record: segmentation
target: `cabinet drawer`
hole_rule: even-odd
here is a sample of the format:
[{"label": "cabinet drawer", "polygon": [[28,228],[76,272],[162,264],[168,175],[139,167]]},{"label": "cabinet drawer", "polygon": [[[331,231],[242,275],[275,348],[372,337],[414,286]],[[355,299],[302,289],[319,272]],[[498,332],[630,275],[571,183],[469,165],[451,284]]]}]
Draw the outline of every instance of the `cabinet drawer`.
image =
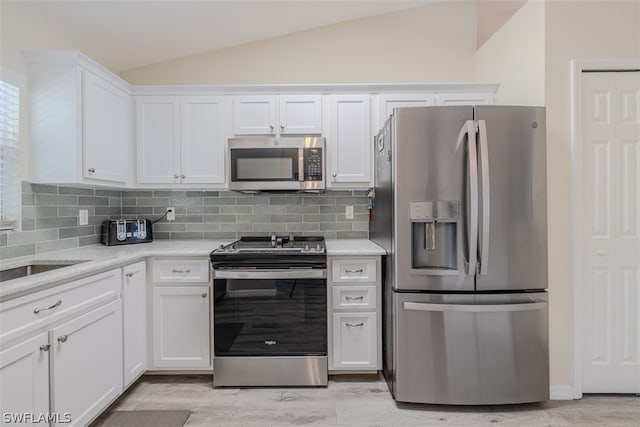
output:
[{"label": "cabinet drawer", "polygon": [[377,369],[377,342],[376,331],[377,317],[375,313],[335,313],[333,316],[333,336],[332,369],[348,369],[352,370],[363,369]]},{"label": "cabinet drawer", "polygon": [[376,286],[372,285],[361,286],[332,286],[332,297],[333,309],[375,309],[377,304],[376,297]]},{"label": "cabinet drawer", "polygon": [[375,282],[377,278],[376,271],[376,258],[341,258],[332,260],[332,278],[333,282]]},{"label": "cabinet drawer", "polygon": [[186,282],[191,283],[200,282],[205,283],[209,282],[209,259],[154,259],[152,273],[154,282]]},{"label": "cabinet drawer", "polygon": [[0,305],[0,338],[4,342],[72,314],[78,313],[88,308],[116,298],[120,295],[121,283],[121,269],[115,269],[66,284],[5,302]]}]

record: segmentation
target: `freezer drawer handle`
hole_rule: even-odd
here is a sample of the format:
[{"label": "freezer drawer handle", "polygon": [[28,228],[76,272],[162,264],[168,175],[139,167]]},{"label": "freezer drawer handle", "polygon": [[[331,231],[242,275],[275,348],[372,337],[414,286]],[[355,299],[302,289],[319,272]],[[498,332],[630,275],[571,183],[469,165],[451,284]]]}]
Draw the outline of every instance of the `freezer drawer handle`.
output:
[{"label": "freezer drawer handle", "polygon": [[456,304],[440,304],[426,303],[404,302],[403,307],[405,310],[420,311],[454,312],[471,312],[475,313],[492,312],[510,312],[531,311],[544,309],[548,306],[547,302],[518,303],[510,304],[484,305]]}]

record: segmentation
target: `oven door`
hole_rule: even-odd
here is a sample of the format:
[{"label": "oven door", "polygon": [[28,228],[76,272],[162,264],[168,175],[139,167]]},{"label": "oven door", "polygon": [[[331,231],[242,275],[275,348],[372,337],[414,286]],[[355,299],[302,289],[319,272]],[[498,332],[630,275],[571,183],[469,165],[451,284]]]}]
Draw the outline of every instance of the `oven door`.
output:
[{"label": "oven door", "polygon": [[216,357],[298,356],[327,356],[327,298],[326,269],[245,270],[214,270],[214,345]]}]

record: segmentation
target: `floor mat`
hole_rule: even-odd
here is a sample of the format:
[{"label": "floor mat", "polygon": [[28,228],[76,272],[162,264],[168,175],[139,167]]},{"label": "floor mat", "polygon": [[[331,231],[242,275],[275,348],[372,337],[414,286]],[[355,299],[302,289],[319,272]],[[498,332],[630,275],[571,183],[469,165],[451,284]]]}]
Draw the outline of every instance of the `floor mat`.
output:
[{"label": "floor mat", "polygon": [[105,418],[95,425],[97,427],[182,427],[190,416],[191,411],[185,410],[135,410],[133,411],[113,411]]}]

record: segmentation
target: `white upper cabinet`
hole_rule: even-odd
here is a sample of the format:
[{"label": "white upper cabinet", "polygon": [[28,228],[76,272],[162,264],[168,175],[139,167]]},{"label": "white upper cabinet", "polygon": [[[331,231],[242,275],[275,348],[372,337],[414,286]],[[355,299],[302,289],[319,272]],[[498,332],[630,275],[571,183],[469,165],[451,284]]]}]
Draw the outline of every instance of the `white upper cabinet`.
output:
[{"label": "white upper cabinet", "polygon": [[132,150],[131,111],[130,89],[127,83],[82,55],[77,53],[63,52],[27,56],[29,67],[30,109],[30,137],[31,180],[35,182],[56,183],[77,183],[118,186],[126,186],[130,181],[130,162]]},{"label": "white upper cabinet", "polygon": [[331,162],[327,181],[329,185],[340,183],[361,183],[369,185],[371,178],[371,148],[372,144],[370,95],[330,95],[329,100],[329,128],[327,140],[327,148]]},{"label": "white upper cabinet", "polygon": [[89,71],[83,69],[82,76],[83,118],[82,122],[83,158],[83,178],[124,183],[128,182],[129,158],[131,123],[130,98],[129,94]]},{"label": "white upper cabinet", "polygon": [[224,129],[224,101],[221,96],[141,96],[136,99],[137,172],[137,182],[144,184],[193,184],[224,183],[225,134]]},{"label": "white upper cabinet", "polygon": [[299,135],[322,134],[322,103],[320,95],[248,95],[246,96],[235,96],[233,100],[233,134],[238,135]]},{"label": "white upper cabinet", "polygon": [[436,94],[436,105],[441,106],[472,105],[490,105],[494,103],[494,93],[442,93]]},{"label": "white upper cabinet", "polygon": [[376,132],[381,129],[386,121],[393,112],[393,108],[408,107],[418,107],[431,106],[435,105],[435,94],[426,94],[406,93],[404,94],[381,94],[378,98],[378,108],[379,112],[378,116],[377,125],[373,130]]}]

